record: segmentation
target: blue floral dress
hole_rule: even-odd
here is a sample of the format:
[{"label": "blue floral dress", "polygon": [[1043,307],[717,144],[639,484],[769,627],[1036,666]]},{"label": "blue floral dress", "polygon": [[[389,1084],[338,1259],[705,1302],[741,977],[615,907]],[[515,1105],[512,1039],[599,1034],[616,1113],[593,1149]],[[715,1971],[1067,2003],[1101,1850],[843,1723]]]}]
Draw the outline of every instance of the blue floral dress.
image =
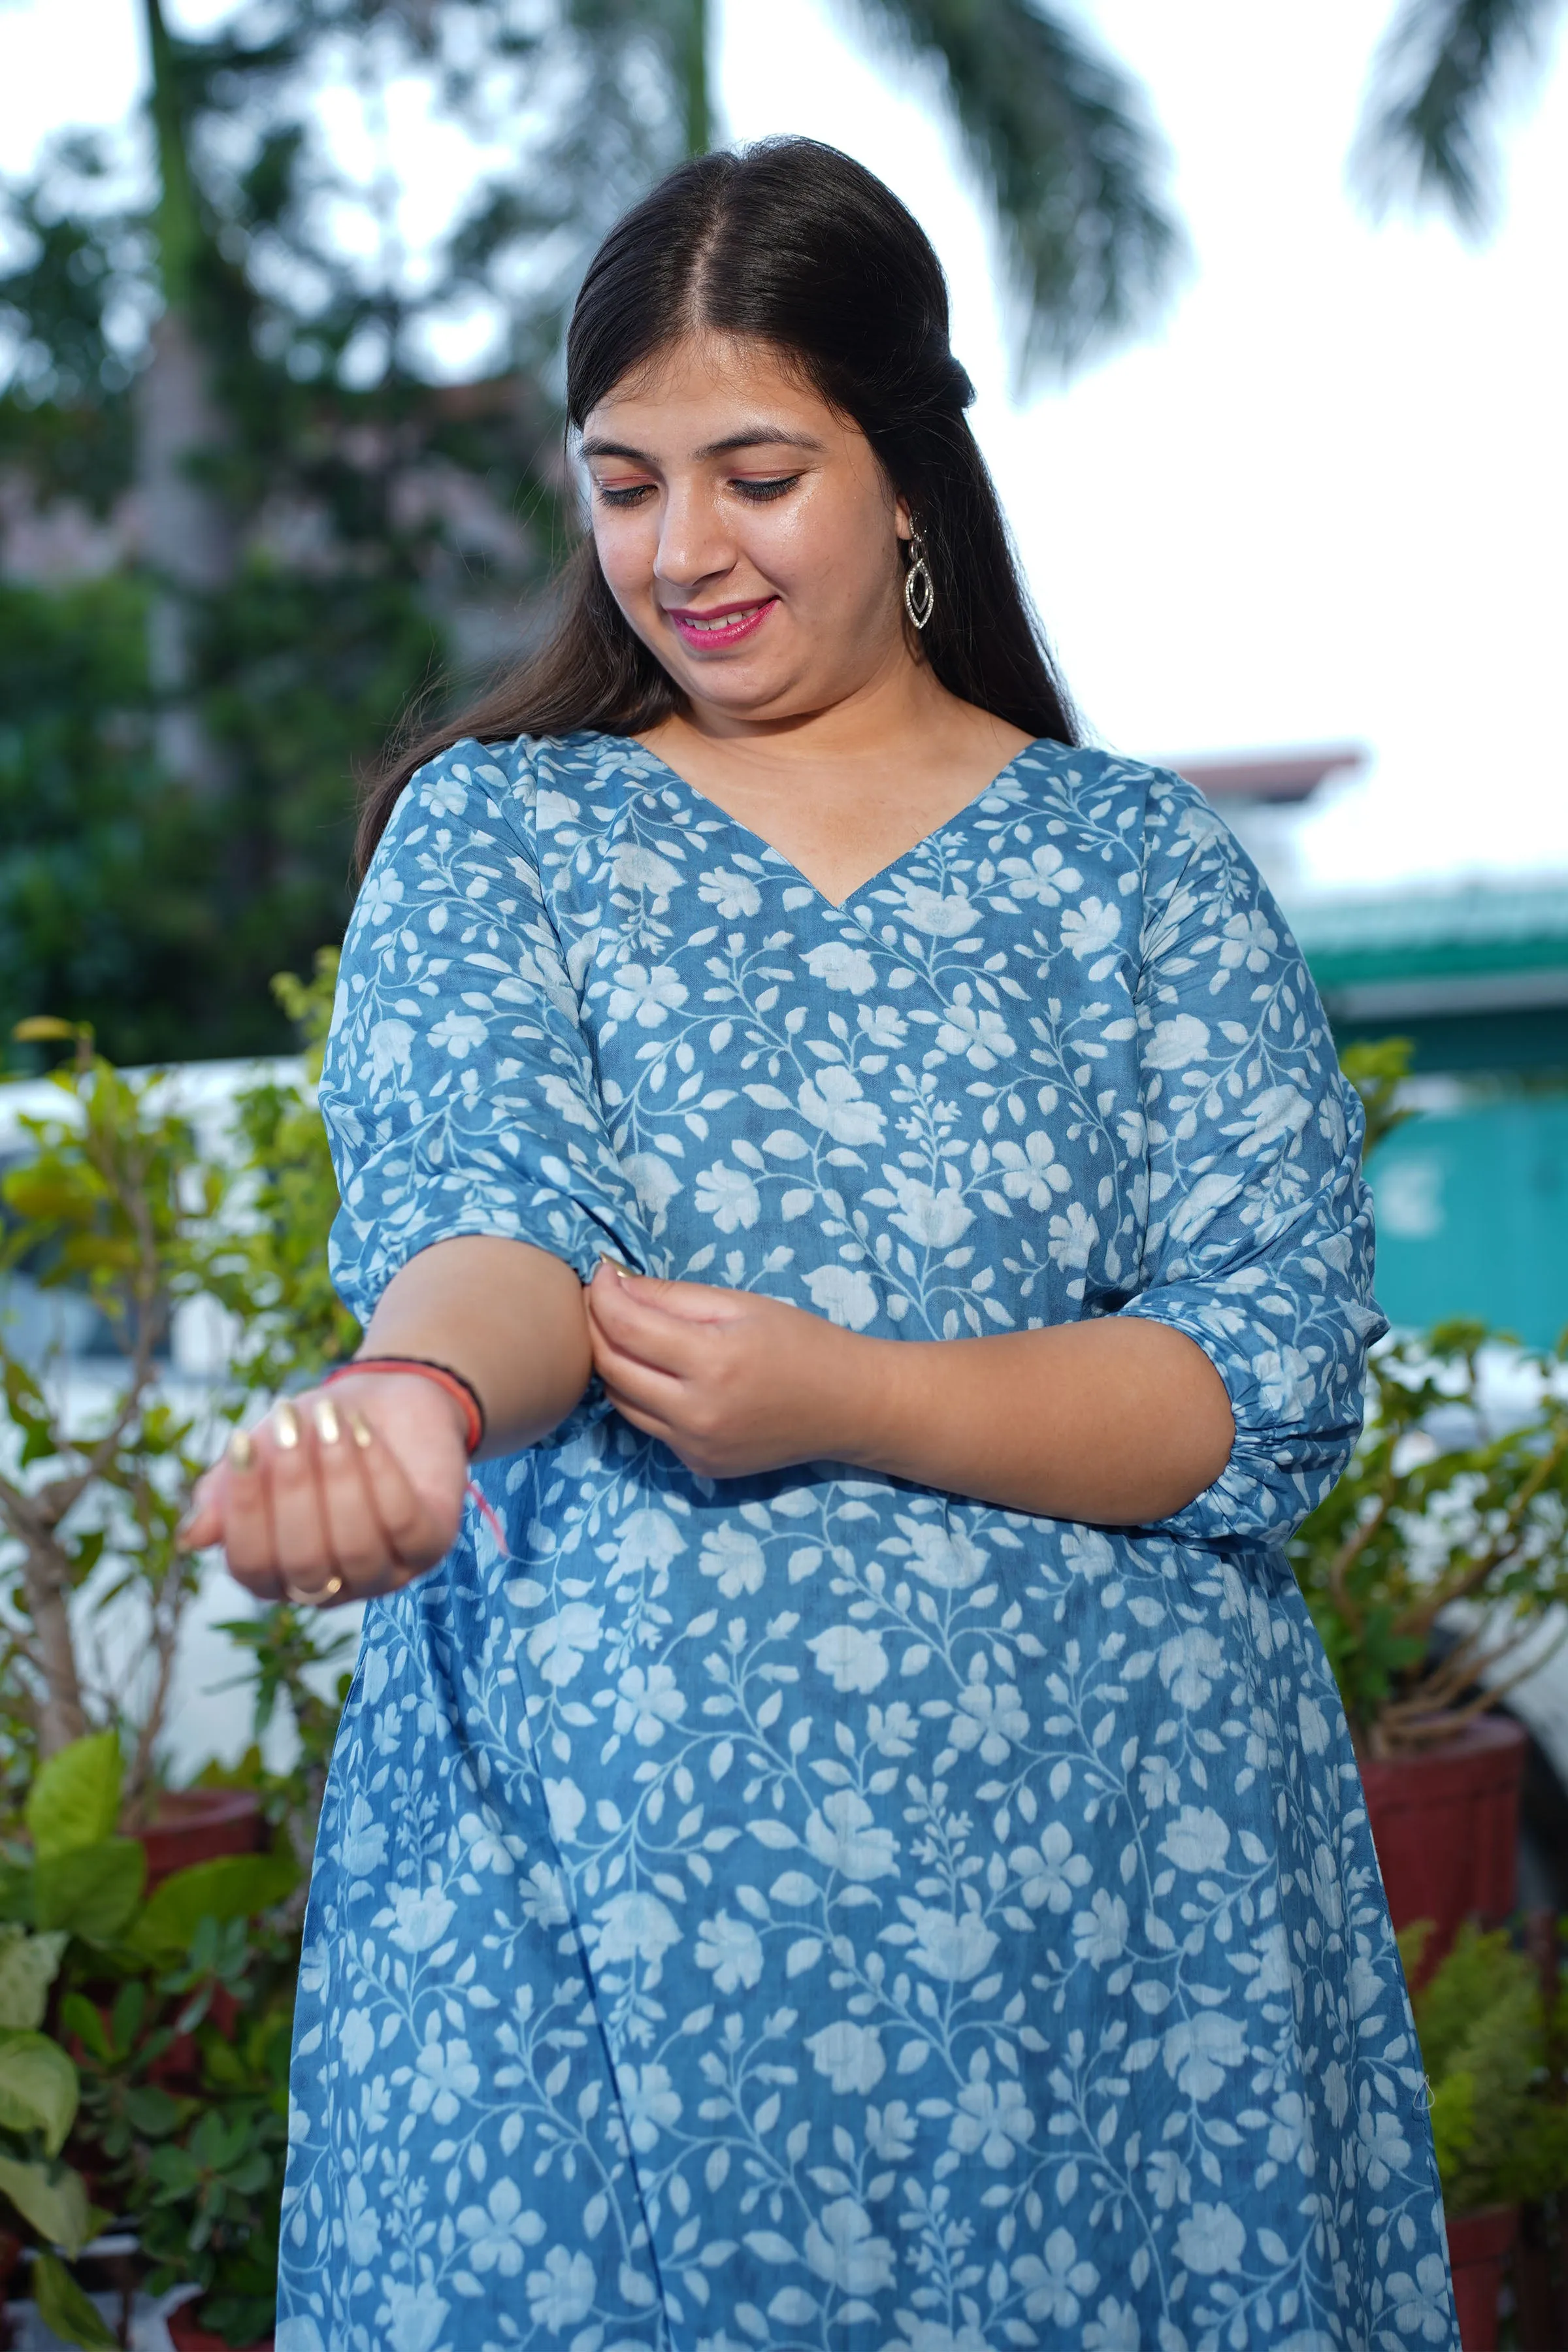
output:
[{"label": "blue floral dress", "polygon": [[1358,1427],[1373,1246],[1358,1124],[1311,982],[1258,876],[1200,796],[1170,773],[1039,741],[962,813],[835,908],[777,854],[631,740],[588,734],[447,751],[407,790],[358,900],[322,1093],[342,1181],[335,1279],[361,1316],[412,1254],[457,1234],[515,1235],[590,1276],[601,1251],[667,1276],[755,1290],[892,1341],[1012,1331],[1120,1311],[1185,1331],[1224,1376],[1238,1431],[1226,1470],[1186,1509],[1136,1532],[1052,1522],[823,1462],[749,1479],[700,1478],[591,1394],[553,1438],[479,1475],[505,1542],[477,1512],[442,1567],[369,1613],[321,1827],[298,2025],[279,2352],[973,2352],[1033,2345],[1095,2352],[1347,2352],[1456,2345],[1424,2084],[1344,1719],[1281,1545],[1342,1467]]}]

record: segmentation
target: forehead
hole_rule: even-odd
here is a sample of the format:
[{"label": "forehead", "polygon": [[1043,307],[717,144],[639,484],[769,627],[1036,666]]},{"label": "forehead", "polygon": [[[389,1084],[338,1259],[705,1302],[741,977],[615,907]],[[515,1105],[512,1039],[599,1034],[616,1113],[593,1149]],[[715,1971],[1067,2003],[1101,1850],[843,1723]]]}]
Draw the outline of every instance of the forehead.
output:
[{"label": "forehead", "polygon": [[790,433],[827,442],[859,436],[858,428],[822,397],[790,354],[758,340],[712,333],[700,333],[679,338],[619,381],[584,418],[584,436],[591,438],[612,428],[618,437],[635,431],[642,437],[710,442],[736,428],[771,422]]}]

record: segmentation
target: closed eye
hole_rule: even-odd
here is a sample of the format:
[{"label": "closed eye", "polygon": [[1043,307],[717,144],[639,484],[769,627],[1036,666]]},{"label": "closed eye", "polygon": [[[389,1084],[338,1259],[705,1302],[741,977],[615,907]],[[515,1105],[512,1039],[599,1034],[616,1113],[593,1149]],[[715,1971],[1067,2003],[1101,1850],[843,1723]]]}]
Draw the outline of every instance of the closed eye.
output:
[{"label": "closed eye", "polygon": [[801,479],[801,474],[797,473],[770,479],[736,479],[731,486],[742,498],[757,504],[782,497]]},{"label": "closed eye", "polygon": [[649,484],[635,484],[617,487],[599,484],[595,488],[597,497],[603,504],[614,508],[624,508],[637,505],[649,493],[653,486]]}]

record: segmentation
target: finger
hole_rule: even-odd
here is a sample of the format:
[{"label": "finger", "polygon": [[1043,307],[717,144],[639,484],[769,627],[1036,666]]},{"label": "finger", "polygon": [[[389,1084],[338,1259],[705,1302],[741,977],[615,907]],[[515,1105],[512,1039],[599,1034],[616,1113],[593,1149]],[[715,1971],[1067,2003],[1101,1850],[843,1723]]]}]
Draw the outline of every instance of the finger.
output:
[{"label": "finger", "polygon": [[359,1466],[376,1521],[387,1544],[389,1561],[405,1575],[421,1573],[445,1555],[456,1536],[459,1505],[456,1503],[449,1515],[437,1511],[416,1488],[396,1454],[358,1411],[351,1408],[346,1417],[350,1438],[359,1457]]},{"label": "finger", "polygon": [[315,1432],[309,1412],[285,1398],[277,1403],[257,1436],[269,1481],[277,1568],[284,1585],[306,1593],[326,1587],[337,1573],[322,1506],[317,1472]]},{"label": "finger", "polygon": [[216,1468],[205,1473],[195,1484],[190,1503],[176,1529],[175,1541],[178,1548],[191,1552],[210,1547],[222,1539],[224,1526],[222,1474]]},{"label": "finger", "polygon": [[588,1288],[590,1325],[620,1357],[632,1359],[677,1377],[691,1377],[700,1367],[704,1345],[711,1337],[711,1323],[704,1326],[666,1312],[626,1278],[601,1273]]},{"label": "finger", "polygon": [[731,1321],[750,1302],[746,1296],[717,1285],[681,1282],[644,1275],[616,1266],[613,1261],[602,1259],[595,1282],[626,1298],[686,1323],[717,1323]]},{"label": "finger", "polygon": [[601,1329],[590,1331],[594,1367],[605,1389],[625,1394],[644,1410],[651,1410],[679,1420],[694,1390],[694,1380],[680,1371],[648,1363],[639,1355],[627,1350]]},{"label": "finger", "polygon": [[359,1444],[334,1400],[324,1392],[312,1401],[311,1414],[317,1440],[316,1468],[327,1538],[335,1569],[352,1594],[369,1590],[374,1580],[384,1578],[402,1582],[407,1572],[378,1514],[376,1500],[363,1465],[366,1449]]},{"label": "finger", "polygon": [[223,1466],[223,1535],[229,1570],[258,1597],[275,1600],[282,1595],[278,1573],[268,1490],[256,1440],[247,1432],[236,1429],[229,1441]]}]

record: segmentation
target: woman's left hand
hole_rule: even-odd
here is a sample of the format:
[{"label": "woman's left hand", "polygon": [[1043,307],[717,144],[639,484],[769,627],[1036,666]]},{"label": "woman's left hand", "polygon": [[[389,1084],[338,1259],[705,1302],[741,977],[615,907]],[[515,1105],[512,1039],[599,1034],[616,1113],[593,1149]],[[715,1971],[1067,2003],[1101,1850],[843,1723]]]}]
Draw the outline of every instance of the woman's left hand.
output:
[{"label": "woman's left hand", "polygon": [[715,1286],[672,1282],[622,1272],[604,1260],[586,1290],[595,1367],[613,1404],[631,1424],[664,1441],[692,1471],[712,1478],[742,1476],[816,1458],[845,1459],[853,1402],[874,1377],[870,1365],[856,1360],[878,1346],[793,1305]]}]

